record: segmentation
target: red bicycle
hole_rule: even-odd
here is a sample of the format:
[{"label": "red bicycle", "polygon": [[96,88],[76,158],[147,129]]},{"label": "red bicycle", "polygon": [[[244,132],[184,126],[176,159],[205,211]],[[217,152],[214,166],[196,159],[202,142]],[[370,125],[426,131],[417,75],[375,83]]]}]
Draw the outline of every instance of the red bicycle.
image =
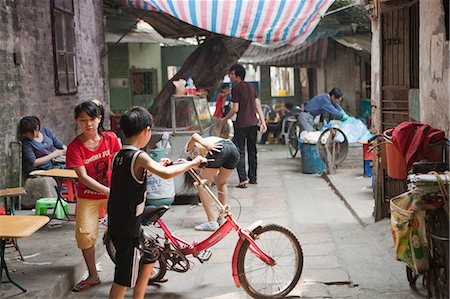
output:
[{"label": "red bicycle", "polygon": [[[241,287],[251,296],[255,298],[279,298],[284,297],[293,290],[300,278],[303,267],[303,255],[301,246],[295,234],[289,229],[283,226],[275,224],[262,225],[262,221],[258,221],[246,228],[241,227],[233,217],[229,207],[222,205],[206,183],[195,171],[189,169],[189,174],[193,177],[198,186],[206,190],[219,209],[220,217],[224,217],[225,221],[220,227],[204,240],[190,244],[172,233],[160,217],[169,209],[167,206],[147,207],[143,216],[144,243],[149,242],[155,242],[158,246],[161,254],[154,268],[154,272],[149,283],[158,282],[163,278],[167,270],[178,272],[186,272],[192,267],[188,257],[195,257],[202,263],[209,260],[212,253],[210,248],[219,242],[231,231],[235,230],[239,237],[232,259],[232,274],[237,288]],[[106,230],[103,240],[110,258],[115,262],[115,249]],[[153,223],[163,231],[162,236],[155,232]]]}]

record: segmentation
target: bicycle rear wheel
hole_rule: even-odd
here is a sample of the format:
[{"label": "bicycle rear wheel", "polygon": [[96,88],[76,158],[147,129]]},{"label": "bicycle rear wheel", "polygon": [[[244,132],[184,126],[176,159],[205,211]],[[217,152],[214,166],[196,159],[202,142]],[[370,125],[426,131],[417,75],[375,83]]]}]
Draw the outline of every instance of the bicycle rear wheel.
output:
[{"label": "bicycle rear wheel", "polygon": [[[155,263],[155,265],[153,269],[152,274],[149,280],[149,284],[153,283],[158,282],[163,279],[167,271],[167,268],[165,259],[162,253],[162,251],[158,259]],[[103,238],[103,242],[106,248],[108,254],[114,264],[116,263],[116,250],[114,246],[110,236],[106,230]],[[147,244],[145,243],[149,240],[144,240],[144,244]],[[146,239],[149,237],[145,236]]]},{"label": "bicycle rear wheel", "polygon": [[290,154],[292,158],[295,158],[298,152],[298,142],[299,128],[298,123],[294,122],[296,123],[292,123],[289,128],[289,141],[288,145]]},{"label": "bicycle rear wheel", "polygon": [[292,231],[282,226],[274,224],[270,224],[253,230],[256,245],[266,254],[275,260],[276,264],[273,266],[268,265],[262,261],[249,250],[249,242],[245,241],[239,251],[237,264],[239,281],[243,289],[251,296],[255,298],[281,298],[286,296],[295,287],[301,276],[303,265],[303,255],[301,246],[298,240]]}]

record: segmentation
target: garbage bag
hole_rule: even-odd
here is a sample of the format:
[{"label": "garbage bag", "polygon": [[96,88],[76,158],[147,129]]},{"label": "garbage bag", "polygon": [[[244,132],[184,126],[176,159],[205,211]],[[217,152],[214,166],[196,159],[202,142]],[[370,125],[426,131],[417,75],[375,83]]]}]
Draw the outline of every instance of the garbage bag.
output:
[{"label": "garbage bag", "polygon": [[346,121],[342,122],[343,121],[335,121],[337,120],[330,121],[331,126],[336,127],[342,130],[347,138],[348,143],[355,143],[359,140],[368,140],[372,135],[364,123],[360,120],[354,117],[349,117]]},{"label": "garbage bag", "polygon": [[391,199],[390,203],[391,215],[391,227],[394,246],[396,253],[398,259],[406,263],[408,267],[417,273],[424,273],[429,269],[428,242],[426,236],[426,227],[425,222],[426,210],[418,208],[421,197],[417,192],[409,191]]}]

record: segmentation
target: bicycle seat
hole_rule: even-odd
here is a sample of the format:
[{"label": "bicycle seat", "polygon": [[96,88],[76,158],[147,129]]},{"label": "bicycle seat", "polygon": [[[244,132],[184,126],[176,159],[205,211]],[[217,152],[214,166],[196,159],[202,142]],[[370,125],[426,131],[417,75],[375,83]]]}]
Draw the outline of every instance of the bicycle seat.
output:
[{"label": "bicycle seat", "polygon": [[142,222],[145,223],[151,223],[155,222],[160,218],[161,218],[164,213],[169,209],[169,207],[165,205],[164,205],[156,207],[154,206],[146,206],[142,215]]}]

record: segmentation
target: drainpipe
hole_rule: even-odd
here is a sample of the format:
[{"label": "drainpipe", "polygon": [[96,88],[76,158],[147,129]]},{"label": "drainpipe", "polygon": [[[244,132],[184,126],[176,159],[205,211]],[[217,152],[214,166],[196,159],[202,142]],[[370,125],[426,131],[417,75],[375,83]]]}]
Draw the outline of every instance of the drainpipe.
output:
[{"label": "drainpipe", "polygon": [[[11,155],[12,157],[13,149],[13,145],[16,144],[18,148],[19,158],[18,156],[19,164],[19,180],[18,187],[22,187],[22,145],[21,141],[11,141],[10,144]],[[18,195],[19,199],[18,201],[19,205],[18,209],[21,210],[21,195]]]}]

